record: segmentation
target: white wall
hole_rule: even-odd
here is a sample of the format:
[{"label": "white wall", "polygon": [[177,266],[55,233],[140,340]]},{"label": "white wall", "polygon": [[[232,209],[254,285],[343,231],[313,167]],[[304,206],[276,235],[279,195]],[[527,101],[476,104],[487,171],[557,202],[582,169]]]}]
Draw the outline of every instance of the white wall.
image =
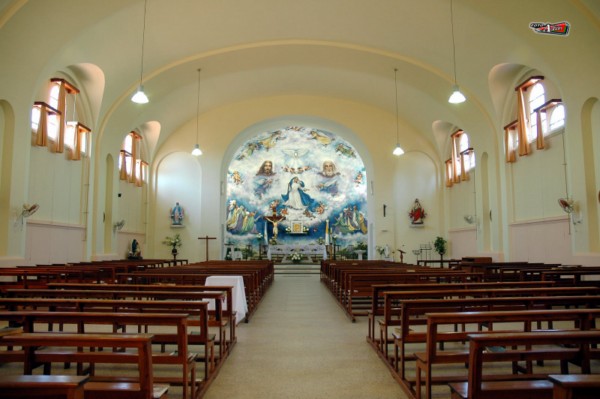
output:
[{"label": "white wall", "polygon": [[[151,253],[160,258],[171,258],[170,248],[162,243],[165,237],[180,234],[182,241],[182,245],[179,249],[178,259],[187,259],[191,262],[205,260],[205,242],[197,239],[208,234],[202,230],[201,222],[202,212],[216,212],[220,209],[219,204],[203,204],[201,200],[202,187],[201,168],[196,157],[193,157],[190,153],[176,152],[168,155],[161,161],[157,171],[157,182],[156,187],[154,217],[156,225],[154,241],[147,243],[153,246]],[[170,211],[175,205],[178,201],[184,210],[183,227],[171,227]],[[215,246],[214,239],[209,245]]]}]

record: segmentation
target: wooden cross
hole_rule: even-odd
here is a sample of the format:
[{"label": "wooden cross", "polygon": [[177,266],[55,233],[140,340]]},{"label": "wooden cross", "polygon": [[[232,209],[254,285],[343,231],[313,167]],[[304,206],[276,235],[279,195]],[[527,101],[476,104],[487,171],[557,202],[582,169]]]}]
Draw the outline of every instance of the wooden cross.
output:
[{"label": "wooden cross", "polygon": [[216,239],[216,237],[212,237],[207,236],[203,237],[198,237],[199,240],[205,240],[206,246],[206,261],[208,261],[208,250],[209,240]]}]

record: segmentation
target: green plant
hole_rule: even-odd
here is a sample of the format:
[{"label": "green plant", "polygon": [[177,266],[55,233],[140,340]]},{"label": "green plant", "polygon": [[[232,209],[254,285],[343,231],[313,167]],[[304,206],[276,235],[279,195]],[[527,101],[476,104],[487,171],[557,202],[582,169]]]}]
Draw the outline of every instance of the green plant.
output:
[{"label": "green plant", "polygon": [[358,250],[367,250],[367,244],[363,242],[357,242],[355,248]]},{"label": "green plant", "polygon": [[446,255],[447,247],[447,242],[443,237],[439,236],[438,236],[434,242],[434,248],[437,254],[438,253],[442,257],[445,253]]}]

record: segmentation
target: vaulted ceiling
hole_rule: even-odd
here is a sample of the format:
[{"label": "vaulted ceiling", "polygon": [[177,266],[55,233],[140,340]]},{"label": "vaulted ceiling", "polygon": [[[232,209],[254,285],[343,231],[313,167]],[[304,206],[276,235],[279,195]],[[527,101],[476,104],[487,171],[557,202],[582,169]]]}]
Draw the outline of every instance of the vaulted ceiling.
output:
[{"label": "vaulted ceiling", "polygon": [[[454,79],[450,0],[301,0],[177,0],[171,1],[147,0],[143,62],[141,56],[145,0],[0,0],[0,87],[11,87],[11,80],[19,82],[19,89],[31,91],[31,102],[45,79],[57,71],[76,73],[81,81],[96,81],[96,93],[90,93],[93,122],[103,135],[123,134],[148,121],[160,121],[160,135],[153,138],[153,152],[180,126],[196,117],[198,67],[201,68],[200,112],[248,99],[284,95],[305,95],[345,99],[395,113],[394,68],[398,69],[399,117],[441,152],[444,139],[436,136],[434,126],[441,121],[463,126],[488,126],[490,131],[502,124],[497,105],[502,96],[490,82],[492,71],[500,65],[520,65],[542,70],[561,84],[560,76],[576,76],[578,70],[592,75],[600,69],[600,2],[592,0],[454,0],[453,9],[457,80],[469,101],[458,106],[447,102]],[[550,38],[532,33],[530,22],[557,22],[567,20],[573,29],[567,38]],[[150,98],[150,104],[138,105],[128,101],[139,83],[142,64],[144,89]],[[13,93],[5,92],[0,97],[10,101]]]}]

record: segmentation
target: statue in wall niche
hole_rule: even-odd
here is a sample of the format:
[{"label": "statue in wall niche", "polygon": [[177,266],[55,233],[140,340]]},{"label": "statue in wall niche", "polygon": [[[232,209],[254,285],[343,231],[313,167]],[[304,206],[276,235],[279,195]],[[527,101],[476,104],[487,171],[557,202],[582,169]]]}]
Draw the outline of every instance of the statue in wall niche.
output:
[{"label": "statue in wall niche", "polygon": [[137,240],[133,238],[131,245],[130,251],[128,253],[128,258],[131,259],[142,259],[140,246]]},{"label": "statue in wall niche", "polygon": [[425,211],[421,205],[418,199],[415,199],[413,206],[409,212],[409,216],[411,220],[411,224],[414,225],[421,225],[425,222],[423,220],[427,215]]},{"label": "statue in wall niche", "polygon": [[176,204],[171,210],[170,217],[171,215],[171,224],[174,225],[182,225],[183,223],[184,215],[184,211],[179,202],[176,202]]}]

